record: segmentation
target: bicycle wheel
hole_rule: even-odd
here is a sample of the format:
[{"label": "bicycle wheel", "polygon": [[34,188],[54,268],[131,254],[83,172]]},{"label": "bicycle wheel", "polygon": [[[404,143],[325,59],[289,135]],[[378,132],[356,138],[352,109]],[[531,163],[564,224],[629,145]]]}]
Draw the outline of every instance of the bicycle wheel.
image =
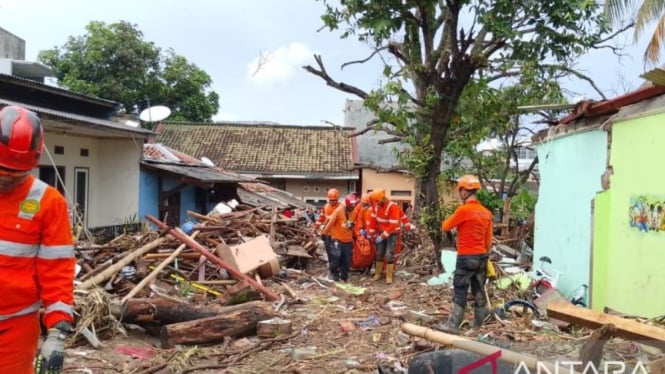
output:
[{"label": "bicycle wheel", "polygon": [[515,306],[522,306],[522,307],[530,309],[537,318],[540,318],[541,314],[541,313],[538,307],[534,304],[525,300],[521,299],[516,299],[508,301],[504,305],[504,309],[507,310]]}]

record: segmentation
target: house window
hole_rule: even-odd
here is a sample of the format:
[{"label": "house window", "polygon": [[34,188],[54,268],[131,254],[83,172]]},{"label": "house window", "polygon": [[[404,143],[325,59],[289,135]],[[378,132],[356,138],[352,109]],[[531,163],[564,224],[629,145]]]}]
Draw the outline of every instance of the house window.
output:
[{"label": "house window", "polygon": [[89,150],[85,148],[81,148],[80,151],[80,156],[83,157],[88,157],[89,155]]},{"label": "house window", "polygon": [[64,154],[64,146],[57,146],[57,144],[54,148],[54,153],[56,154],[60,154],[60,155]]},{"label": "house window", "polygon": [[518,159],[533,159],[536,157],[536,153],[534,150],[524,147],[519,147],[515,149]]},{"label": "house window", "polygon": [[317,186],[313,188],[314,192],[319,192],[320,190],[321,189]]},{"label": "house window", "polygon": [[304,186],[303,188],[303,192],[309,192],[309,186]]},{"label": "house window", "polygon": [[65,176],[65,166],[59,166],[55,167],[51,166],[39,166],[39,179],[50,185],[54,187],[64,196],[65,194],[64,184]]},{"label": "house window", "polygon": [[411,191],[409,190],[391,190],[391,196],[411,196]]}]

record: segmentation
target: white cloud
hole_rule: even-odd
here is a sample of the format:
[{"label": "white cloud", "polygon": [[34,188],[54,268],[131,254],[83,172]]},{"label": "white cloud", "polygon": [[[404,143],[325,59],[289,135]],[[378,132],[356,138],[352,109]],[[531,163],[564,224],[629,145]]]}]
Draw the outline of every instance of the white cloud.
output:
[{"label": "white cloud", "polygon": [[293,42],[287,46],[283,46],[269,52],[265,52],[250,62],[247,69],[250,80],[258,85],[269,85],[286,80],[291,77],[300,66],[312,56],[313,52],[304,44],[297,42]]}]

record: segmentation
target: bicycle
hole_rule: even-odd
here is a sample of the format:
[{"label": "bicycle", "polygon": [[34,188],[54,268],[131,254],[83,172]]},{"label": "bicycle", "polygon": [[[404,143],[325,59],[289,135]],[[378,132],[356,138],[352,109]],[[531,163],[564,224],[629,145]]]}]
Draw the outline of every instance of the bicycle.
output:
[{"label": "bicycle", "polygon": [[544,263],[553,264],[550,258],[546,256],[540,257],[541,265],[533,269],[531,276],[533,280],[528,290],[532,300],[534,300],[543,295],[548,289],[556,289],[560,278],[563,273],[558,270],[552,270],[555,274],[553,275],[544,268]]}]

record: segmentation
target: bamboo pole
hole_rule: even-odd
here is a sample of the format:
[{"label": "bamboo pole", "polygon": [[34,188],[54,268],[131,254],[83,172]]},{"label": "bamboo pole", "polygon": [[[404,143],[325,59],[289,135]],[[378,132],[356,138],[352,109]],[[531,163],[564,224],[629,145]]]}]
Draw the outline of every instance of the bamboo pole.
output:
[{"label": "bamboo pole", "polygon": [[[502,351],[499,360],[511,363],[517,365],[525,365],[531,370],[537,370],[542,367],[552,373],[556,373],[560,371],[554,363],[540,360],[535,357],[504,349],[495,346],[472,340],[462,337],[437,331],[421,326],[409,323],[405,323],[401,325],[401,330],[409,335],[416,336],[441,344],[450,345],[456,348],[486,356],[492,355],[498,351]],[[575,371],[566,371],[575,374],[579,373]]]},{"label": "bamboo pole", "polygon": [[97,284],[105,281],[122,268],[144,254],[156,248],[165,241],[165,237],[160,237],[145,245],[137,250],[130,253],[124,257],[114,265],[112,265],[100,273],[80,284],[76,285],[76,289],[84,290],[88,289]]},{"label": "bamboo pole", "polygon": [[[136,295],[140,291],[153,279],[168,265],[188,246],[185,244],[181,244],[170,256],[165,259],[133,288],[121,301],[122,304]],[[201,232],[199,231],[195,231],[189,236],[192,240]]]}]

